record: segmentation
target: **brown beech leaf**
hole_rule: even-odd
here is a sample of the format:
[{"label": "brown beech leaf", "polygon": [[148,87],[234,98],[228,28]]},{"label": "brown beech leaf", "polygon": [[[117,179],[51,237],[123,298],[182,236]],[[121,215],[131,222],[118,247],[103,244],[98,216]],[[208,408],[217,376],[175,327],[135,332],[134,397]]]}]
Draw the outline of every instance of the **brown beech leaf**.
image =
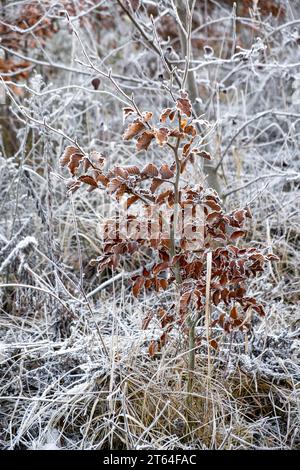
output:
[{"label": "brown beech leaf", "polygon": [[161,272],[163,270],[167,269],[169,266],[169,262],[163,262],[158,264],[153,267],[152,271],[155,276]]},{"label": "brown beech leaf", "polygon": [[153,178],[152,183],[150,187],[150,190],[152,194],[163,184],[163,181],[162,180],[157,178]]},{"label": "brown beech leaf", "polygon": [[105,175],[100,172],[96,171],[98,172],[95,172],[95,178],[98,182],[102,183],[106,188],[107,184],[108,186],[109,180]]},{"label": "brown beech leaf", "polygon": [[161,241],[161,245],[168,249],[169,251],[171,247],[171,241],[168,237],[168,239],[162,239]]},{"label": "brown beech leaf", "polygon": [[224,271],[220,277],[220,284],[223,286],[227,284],[228,282],[228,276],[226,272],[225,273]]},{"label": "brown beech leaf", "polygon": [[98,169],[102,169],[104,165],[105,161],[104,155],[99,152],[94,150],[90,152],[90,159],[95,166],[97,166]]},{"label": "brown beech leaf", "polygon": [[130,124],[123,135],[123,139],[125,140],[129,140],[131,139],[140,133],[145,127],[143,123],[139,120],[136,121]]},{"label": "brown beech leaf", "polygon": [[117,189],[116,193],[116,197],[118,200],[123,196],[127,189],[127,188],[125,184],[121,184],[121,186]]},{"label": "brown beech leaf", "polygon": [[67,165],[70,171],[73,176],[75,175],[81,162],[83,158],[83,155],[81,154],[75,153],[71,155],[69,163]]},{"label": "brown beech leaf", "polygon": [[68,190],[68,192],[73,193],[77,191],[81,185],[81,182],[77,180],[71,179],[66,182],[66,186]]},{"label": "brown beech leaf", "polygon": [[157,177],[159,173],[157,168],[154,164],[150,163],[143,168],[141,173],[143,176],[152,177]]},{"label": "brown beech leaf", "polygon": [[140,169],[136,166],[132,165],[134,166],[127,166],[123,167],[124,169],[125,170],[126,170],[129,175],[140,175]]},{"label": "brown beech leaf", "polygon": [[209,222],[213,220],[218,219],[221,217],[220,212],[217,212],[215,211],[211,213],[207,216],[206,220],[207,218],[207,222],[208,220]]},{"label": "brown beech leaf", "polygon": [[178,129],[170,129],[170,133],[169,135],[173,137],[179,138],[183,138],[184,137],[184,133]]},{"label": "brown beech leaf", "polygon": [[234,219],[238,221],[240,225],[241,224],[242,224],[246,217],[246,210],[242,209],[243,210],[235,211],[233,214]]},{"label": "brown beech leaf", "polygon": [[153,113],[148,111],[146,113],[145,111],[142,115],[143,119],[144,122],[148,122],[152,119],[153,115]]},{"label": "brown beech leaf", "polygon": [[208,160],[212,160],[212,156],[207,152],[206,151],[195,148],[192,151],[193,154],[197,156],[199,156],[203,158]]},{"label": "brown beech leaf", "polygon": [[218,350],[218,342],[216,340],[212,339],[210,341],[210,345],[213,349]]},{"label": "brown beech leaf", "polygon": [[166,108],[162,110],[160,117],[160,122],[165,123],[167,119],[172,111],[172,109],[170,108]]},{"label": "brown beech leaf", "polygon": [[165,108],[167,109],[163,109],[161,114],[160,117],[160,122],[165,123],[168,117],[171,120],[169,121],[173,121],[175,116],[176,111],[174,109],[170,108]]},{"label": "brown beech leaf", "polygon": [[159,194],[156,198],[156,203],[160,204],[161,203],[172,194],[174,194],[172,190],[168,189],[170,190],[167,190]]},{"label": "brown beech leaf", "polygon": [[150,357],[152,357],[157,353],[158,349],[158,345],[157,341],[152,340],[149,345],[149,348],[148,349]]},{"label": "brown beech leaf", "polygon": [[118,176],[124,179],[127,179],[128,177],[128,173],[126,169],[122,167],[118,166],[117,166],[112,169],[114,176]]},{"label": "brown beech leaf", "polygon": [[131,115],[135,113],[135,110],[133,108],[129,107],[124,107],[123,110],[123,122]]},{"label": "brown beech leaf", "polygon": [[186,313],[187,307],[190,301],[191,297],[191,292],[188,291],[188,292],[183,293],[180,298],[180,311],[183,316]]},{"label": "brown beech leaf", "polygon": [[182,152],[185,157],[189,152],[191,147],[192,142],[188,142],[190,143],[186,143],[183,147],[183,148]]},{"label": "brown beech leaf", "polygon": [[169,179],[173,177],[174,176],[174,172],[171,170],[167,164],[163,164],[160,169],[159,171],[162,178],[165,179]]},{"label": "brown beech leaf", "polygon": [[178,98],[176,102],[176,105],[177,109],[181,111],[181,113],[182,113],[189,117],[191,116],[192,106],[190,100],[187,98]]},{"label": "brown beech leaf", "polygon": [[230,317],[235,320],[236,319],[238,318],[238,314],[237,309],[235,306],[231,309],[230,313]]},{"label": "brown beech leaf", "polygon": [[148,328],[149,324],[152,319],[154,315],[154,311],[150,311],[144,319],[142,325],[142,329],[144,329],[144,330]]},{"label": "brown beech leaf", "polygon": [[80,153],[77,147],[73,146],[67,146],[65,149],[63,154],[59,161],[60,162],[60,166],[63,167],[67,165],[70,161],[71,156],[74,154],[78,154]]},{"label": "brown beech leaf", "polygon": [[155,135],[157,143],[161,146],[167,143],[168,137],[170,133],[170,130],[167,128],[163,127],[161,128],[155,129]]},{"label": "brown beech leaf", "polygon": [[196,130],[194,126],[192,125],[186,125],[184,128],[184,133],[193,136],[191,137],[195,137],[196,135]]},{"label": "brown beech leaf", "polygon": [[236,230],[238,231],[234,231],[230,236],[230,240],[233,241],[234,241],[241,237],[245,237],[246,233],[247,232],[240,230]]},{"label": "brown beech leaf", "polygon": [[135,282],[132,289],[133,295],[137,298],[143,286],[145,281],[144,277],[140,276]]},{"label": "brown beech leaf", "polygon": [[113,193],[122,185],[122,181],[116,178],[113,178],[113,179],[109,181],[108,186],[108,191],[112,193]]},{"label": "brown beech leaf", "polygon": [[97,182],[94,178],[89,175],[82,175],[77,179],[82,182],[89,185],[94,187],[97,188],[98,186]]},{"label": "brown beech leaf", "polygon": [[221,209],[220,205],[213,200],[206,200],[205,203],[207,205],[212,209],[215,211],[220,212],[221,210]]},{"label": "brown beech leaf", "polygon": [[219,290],[217,290],[213,293],[212,298],[213,302],[216,306],[220,303],[221,299],[221,294]]},{"label": "brown beech leaf", "polygon": [[83,170],[84,172],[88,172],[89,168],[92,167],[92,163],[91,162],[88,158],[84,158],[83,160],[82,167],[83,165]]},{"label": "brown beech leaf", "polygon": [[261,306],[263,305],[253,305],[252,308],[254,310],[261,316],[263,316],[261,317],[265,316],[265,312],[263,307]]},{"label": "brown beech leaf", "polygon": [[168,286],[168,280],[166,279],[159,279],[159,283],[161,288],[164,290],[166,290]]},{"label": "brown beech leaf", "polygon": [[248,218],[252,218],[252,214],[250,208],[248,207],[245,208],[246,212],[246,217]]},{"label": "brown beech leaf", "polygon": [[127,243],[127,250],[129,254],[132,254],[137,251],[139,247],[138,248],[138,243],[134,241]]},{"label": "brown beech leaf", "polygon": [[272,253],[270,253],[266,255],[266,258],[270,261],[279,261],[279,257]]},{"label": "brown beech leaf", "polygon": [[142,273],[144,277],[149,277],[150,273],[150,271],[144,266],[142,270]]},{"label": "brown beech leaf", "polygon": [[154,137],[154,133],[151,131],[146,131],[141,134],[137,141],[136,148],[138,151],[143,150],[147,150],[151,142]]},{"label": "brown beech leaf", "polygon": [[221,292],[221,299],[227,304],[228,302],[229,290],[226,288],[224,288]]}]

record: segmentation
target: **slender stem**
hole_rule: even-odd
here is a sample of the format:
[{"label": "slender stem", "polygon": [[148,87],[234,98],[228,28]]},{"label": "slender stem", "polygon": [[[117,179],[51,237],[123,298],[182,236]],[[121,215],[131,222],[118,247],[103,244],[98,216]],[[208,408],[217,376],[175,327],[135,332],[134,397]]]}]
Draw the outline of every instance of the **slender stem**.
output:
[{"label": "slender stem", "polygon": [[211,312],[210,295],[211,297],[210,290],[211,285],[212,263],[212,253],[210,250],[207,254],[207,262],[206,285],[206,293],[205,314],[206,336],[207,341],[208,355],[208,371],[207,375],[208,379],[208,384],[210,383],[211,369],[211,352],[210,339],[211,341],[210,334]]},{"label": "slender stem", "polygon": [[195,330],[196,322],[195,322],[190,318],[188,322],[189,330],[189,341],[188,345],[189,349],[188,366],[188,371],[187,398],[187,402],[188,408],[191,408],[192,402],[192,390],[194,377],[195,365]]}]

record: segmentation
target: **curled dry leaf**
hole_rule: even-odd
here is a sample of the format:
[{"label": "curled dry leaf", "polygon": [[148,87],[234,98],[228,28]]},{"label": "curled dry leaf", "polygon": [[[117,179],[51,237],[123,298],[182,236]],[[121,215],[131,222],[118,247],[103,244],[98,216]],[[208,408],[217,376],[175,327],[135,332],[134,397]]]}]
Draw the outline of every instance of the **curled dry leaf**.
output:
[{"label": "curled dry leaf", "polygon": [[92,163],[89,158],[85,157],[83,160],[83,170],[84,172],[88,172],[89,168],[92,167]]},{"label": "curled dry leaf", "polygon": [[208,160],[212,160],[212,156],[207,151],[196,149],[198,148],[194,148],[192,151],[193,154],[201,157]]},{"label": "curled dry leaf", "polygon": [[187,98],[178,98],[176,102],[176,106],[179,111],[183,114],[184,114],[188,117],[192,116],[191,115],[192,110],[192,106],[190,100]]},{"label": "curled dry leaf", "polygon": [[156,356],[154,355],[157,353],[158,349],[158,345],[157,341],[152,340],[150,343],[148,350],[149,352],[150,357]]},{"label": "curled dry leaf", "polygon": [[95,171],[95,175],[94,176],[98,183],[99,181],[103,186],[107,187],[108,183],[109,183],[109,179],[103,174],[101,172]]},{"label": "curled dry leaf", "polygon": [[210,200],[207,199],[205,202],[205,204],[215,211],[220,212],[221,210],[221,208],[219,204],[212,199],[213,200],[208,199]]},{"label": "curled dry leaf", "polygon": [[196,135],[196,130],[194,126],[192,125],[186,125],[184,128],[184,134],[187,134],[192,136],[193,137],[197,136]]},{"label": "curled dry leaf", "polygon": [[61,167],[63,167],[67,165],[69,163],[71,155],[75,153],[78,153],[78,151],[77,147],[71,146],[67,146],[65,149],[63,154],[59,161]]},{"label": "curled dry leaf", "polygon": [[173,109],[175,108],[165,108],[162,112],[160,116],[160,122],[165,123],[168,117],[172,122],[174,120],[176,112],[177,111]]},{"label": "curled dry leaf", "polygon": [[207,216],[206,220],[209,222],[220,218],[220,212],[215,211],[211,213]]},{"label": "curled dry leaf", "polygon": [[119,166],[115,166],[112,171],[115,176],[118,176],[124,179],[127,179],[129,175],[128,174],[127,170],[124,168]]},{"label": "curled dry leaf", "polygon": [[241,237],[245,237],[246,233],[245,231],[239,230],[238,231],[234,231],[230,236],[230,240],[233,241],[234,241]]},{"label": "curled dry leaf", "polygon": [[174,172],[170,169],[168,165],[166,163],[162,165],[159,171],[162,178],[165,179],[169,179],[173,177],[174,176]]},{"label": "curled dry leaf", "polygon": [[184,156],[187,156],[190,150],[192,142],[188,142],[190,143],[185,144],[183,148],[182,152]]},{"label": "curled dry leaf", "polygon": [[210,341],[210,345],[213,349],[218,350],[218,342],[216,340],[212,339]]},{"label": "curled dry leaf", "polygon": [[171,190],[167,190],[159,194],[156,198],[156,203],[159,204],[163,203],[169,196],[174,196],[174,192]]},{"label": "curled dry leaf", "polygon": [[82,154],[75,153],[71,155],[70,160],[67,166],[73,176],[75,176],[79,166],[83,159],[84,158]]},{"label": "curled dry leaf", "polygon": [[144,319],[142,325],[142,329],[146,329],[148,328],[149,324],[152,319],[154,315],[154,311],[150,311]]},{"label": "curled dry leaf", "polygon": [[135,114],[135,110],[133,108],[129,107],[124,107],[123,110],[123,121],[124,123],[126,119],[133,114]]},{"label": "curled dry leaf", "polygon": [[218,290],[217,290],[213,293],[212,298],[213,302],[216,306],[220,303],[221,299],[221,292]]},{"label": "curled dry leaf", "polygon": [[114,179],[110,180],[107,187],[109,192],[112,193],[113,193],[118,189],[119,189],[123,182],[116,178],[112,178]]},{"label": "curled dry leaf", "polygon": [[126,170],[129,175],[140,175],[140,170],[137,166],[133,165],[131,166],[127,166],[123,167],[124,169],[125,170]]},{"label": "curled dry leaf", "polygon": [[238,318],[238,314],[237,309],[235,306],[231,309],[230,313],[230,317],[235,320],[236,319]]},{"label": "curled dry leaf", "polygon": [[243,223],[246,217],[246,210],[242,209],[244,210],[235,211],[233,214],[234,219],[238,221],[240,225],[242,223]]},{"label": "curled dry leaf", "polygon": [[137,298],[143,286],[145,281],[144,277],[140,276],[135,282],[132,289],[133,295]]},{"label": "curled dry leaf", "polygon": [[89,175],[82,175],[77,179],[80,181],[93,187],[97,188],[98,186],[97,182],[94,178]]},{"label": "curled dry leaf", "polygon": [[169,284],[167,279],[159,279],[159,284],[162,289],[165,290],[167,289]]},{"label": "curled dry leaf", "polygon": [[180,309],[181,315],[185,314],[186,311],[189,303],[190,302],[192,293],[189,291],[187,291],[182,294],[180,298]]},{"label": "curled dry leaf", "polygon": [[161,128],[155,129],[155,135],[157,143],[161,146],[167,143],[169,134],[170,134],[170,130],[167,128],[163,127]]},{"label": "curled dry leaf", "polygon": [[154,137],[154,133],[151,131],[146,131],[141,134],[137,141],[136,147],[138,151],[143,150],[147,150],[151,142]]},{"label": "curled dry leaf", "polygon": [[157,189],[163,184],[163,181],[161,179],[157,178],[153,178],[150,188],[151,193],[153,194],[156,190]]},{"label": "curled dry leaf", "polygon": [[163,262],[158,264],[153,267],[152,271],[155,276],[161,272],[163,270],[167,269],[169,266],[169,262],[167,261],[165,262]]},{"label": "curled dry leaf", "polygon": [[182,138],[184,137],[184,133],[178,129],[171,129],[169,134],[171,137]]},{"label": "curled dry leaf", "polygon": [[148,111],[146,113],[145,111],[142,115],[143,119],[144,122],[148,122],[152,119],[153,115],[153,113]]},{"label": "curled dry leaf", "polygon": [[159,173],[157,168],[154,164],[150,163],[143,168],[141,174],[148,177],[157,177]]},{"label": "curled dry leaf", "polygon": [[66,182],[66,186],[68,190],[69,193],[73,193],[77,191],[81,185],[81,182],[77,180],[71,179]]},{"label": "curled dry leaf", "polygon": [[123,135],[123,139],[125,140],[129,140],[138,135],[145,127],[143,123],[139,120],[136,120],[136,121],[130,124]]},{"label": "curled dry leaf", "polygon": [[102,169],[104,165],[105,160],[104,156],[100,152],[93,150],[90,154],[90,159],[95,166],[97,166],[98,169]]}]

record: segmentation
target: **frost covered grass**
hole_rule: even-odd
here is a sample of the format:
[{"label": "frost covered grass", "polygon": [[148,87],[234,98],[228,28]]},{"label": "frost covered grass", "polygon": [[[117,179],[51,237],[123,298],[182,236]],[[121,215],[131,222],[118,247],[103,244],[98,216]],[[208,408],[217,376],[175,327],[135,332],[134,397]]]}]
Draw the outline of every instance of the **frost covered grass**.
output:
[{"label": "frost covered grass", "polygon": [[[206,7],[195,10],[191,34],[193,54],[187,63],[183,44],[178,39],[174,2],[162,2],[162,9],[151,19],[145,10],[155,3],[144,0],[138,10],[129,12],[158,48],[162,49],[181,80],[186,68],[194,73],[198,91],[198,117],[212,123],[209,142],[222,198],[228,210],[250,205],[253,217],[248,227],[253,246],[266,247],[280,258],[279,263],[270,265],[266,274],[250,283],[251,294],[264,302],[267,315],[262,319],[255,319],[251,332],[246,336],[238,332],[222,336],[220,350],[212,354],[212,369],[208,375],[207,349],[203,347],[197,352],[193,395],[187,401],[188,347],[180,331],[175,330],[166,348],[155,359],[148,356],[149,342],[160,335],[160,326],[154,319],[146,331],[142,327],[145,314],[157,301],[154,293],[137,300],[132,297],[129,273],[137,271],[141,260],[134,258],[126,262],[122,271],[107,271],[99,276],[89,261],[103,252],[97,234],[97,223],[103,220],[108,199],[100,192],[87,193],[81,189],[69,198],[58,162],[66,145],[75,140],[88,151],[95,149],[103,153],[109,162],[122,165],[142,165],[146,157],[121,140],[122,106],[128,104],[124,92],[144,108],[159,109],[168,106],[170,83],[162,57],[149,45],[131,20],[108,2],[76,19],[78,10],[58,19],[59,31],[42,44],[39,36],[33,48],[14,49],[14,44],[0,44],[5,59],[22,55],[29,63],[30,74],[21,82],[14,71],[0,70],[6,101],[1,107],[0,172],[0,403],[0,447],[7,449],[295,449],[300,448],[299,430],[300,332],[300,267],[299,50],[299,5],[297,1],[280,2],[285,14],[262,12],[268,2],[258,2],[258,9],[233,11],[228,2],[203,2]],[[16,14],[6,3],[6,23],[15,22]],[[197,181],[203,170],[197,166],[190,171],[191,181]],[[153,150],[153,163],[161,161],[161,150]],[[48,2],[45,16],[58,15]],[[90,82],[99,77],[98,88]],[[178,88],[174,76],[172,87]]]}]

